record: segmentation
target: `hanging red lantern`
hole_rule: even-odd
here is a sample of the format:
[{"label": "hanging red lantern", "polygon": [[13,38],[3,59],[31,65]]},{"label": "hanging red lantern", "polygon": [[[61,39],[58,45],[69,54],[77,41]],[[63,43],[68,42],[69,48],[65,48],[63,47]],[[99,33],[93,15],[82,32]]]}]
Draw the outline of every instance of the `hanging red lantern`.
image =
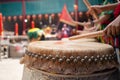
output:
[{"label": "hanging red lantern", "polygon": [[38,19],[42,19],[42,15],[40,13],[38,16]]},{"label": "hanging red lantern", "polygon": [[82,12],[79,12],[79,17],[80,17],[84,14]]},{"label": "hanging red lantern", "polygon": [[11,21],[12,17],[11,19],[11,16],[8,16],[8,21]]},{"label": "hanging red lantern", "polygon": [[15,23],[15,35],[18,36],[18,23]]},{"label": "hanging red lantern", "polygon": [[36,15],[32,15],[32,19],[35,20],[36,19]]},{"label": "hanging red lantern", "polygon": [[34,28],[35,28],[35,24],[33,20],[31,23],[31,27]]},{"label": "hanging red lantern", "polygon": [[2,17],[2,13],[0,13],[0,36],[4,35],[3,34],[3,24]]},{"label": "hanging red lantern", "polygon": [[27,15],[27,20],[30,20],[31,16],[29,15]]},{"label": "hanging red lantern", "polygon": [[69,13],[72,15],[70,16],[74,16],[74,12]]},{"label": "hanging red lantern", "polygon": [[78,5],[76,4],[74,4],[74,9],[77,10],[78,10]]},{"label": "hanging red lantern", "polygon": [[61,15],[61,13],[58,13],[58,17],[62,16]]},{"label": "hanging red lantern", "polygon": [[13,20],[16,21],[17,21],[17,16],[13,16]]},{"label": "hanging red lantern", "polygon": [[2,17],[3,19],[4,22],[6,19],[6,17],[5,16]]},{"label": "hanging red lantern", "polygon": [[51,14],[51,17],[54,18],[55,16],[55,14]]},{"label": "hanging red lantern", "polygon": [[21,21],[23,18],[23,16],[20,15],[19,18]]},{"label": "hanging red lantern", "polygon": [[45,14],[45,18],[48,19],[48,14]]}]

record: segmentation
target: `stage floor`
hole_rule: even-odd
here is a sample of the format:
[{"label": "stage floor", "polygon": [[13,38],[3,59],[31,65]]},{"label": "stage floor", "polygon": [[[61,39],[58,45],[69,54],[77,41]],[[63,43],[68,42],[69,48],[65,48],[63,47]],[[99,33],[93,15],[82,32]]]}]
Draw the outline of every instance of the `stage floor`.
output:
[{"label": "stage floor", "polygon": [[0,62],[0,80],[22,80],[23,69],[23,65],[19,64],[20,59],[16,58],[18,59],[7,58],[9,59],[2,59]]}]

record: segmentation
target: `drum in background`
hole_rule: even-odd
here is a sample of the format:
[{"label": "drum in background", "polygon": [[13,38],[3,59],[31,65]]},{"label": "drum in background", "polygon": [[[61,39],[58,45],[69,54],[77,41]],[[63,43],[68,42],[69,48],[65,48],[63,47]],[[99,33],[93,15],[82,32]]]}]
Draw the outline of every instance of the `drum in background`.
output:
[{"label": "drum in background", "polygon": [[115,54],[112,46],[105,44],[99,43],[92,41],[88,41],[82,40],[84,41],[43,41],[33,42],[28,45],[28,48],[25,55],[24,60],[25,68],[24,66],[23,80],[114,80],[114,79],[118,80],[117,77],[118,77],[116,73],[117,73],[118,64],[116,54]]}]

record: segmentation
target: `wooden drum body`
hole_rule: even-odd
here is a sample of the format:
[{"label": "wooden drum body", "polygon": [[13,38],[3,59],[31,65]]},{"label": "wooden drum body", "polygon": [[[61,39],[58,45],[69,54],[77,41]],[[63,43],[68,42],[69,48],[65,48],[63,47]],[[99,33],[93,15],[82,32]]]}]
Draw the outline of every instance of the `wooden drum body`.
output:
[{"label": "wooden drum body", "polygon": [[[116,54],[114,52],[113,48],[109,45],[95,42],[89,41],[42,41],[34,42],[30,43],[26,52],[24,59],[25,69],[24,68],[23,80],[108,80],[112,80],[112,78],[110,79],[111,75],[116,72],[116,70],[118,66]],[[34,78],[33,76],[34,74]],[[31,77],[33,78],[30,78]]]}]

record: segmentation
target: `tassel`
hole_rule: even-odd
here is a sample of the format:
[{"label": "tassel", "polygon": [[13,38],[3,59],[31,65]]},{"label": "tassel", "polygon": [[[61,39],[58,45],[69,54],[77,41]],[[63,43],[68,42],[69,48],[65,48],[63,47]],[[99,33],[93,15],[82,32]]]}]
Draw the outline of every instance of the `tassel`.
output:
[{"label": "tassel", "polygon": [[119,40],[117,36],[115,39],[115,47],[118,48],[119,46]]}]

